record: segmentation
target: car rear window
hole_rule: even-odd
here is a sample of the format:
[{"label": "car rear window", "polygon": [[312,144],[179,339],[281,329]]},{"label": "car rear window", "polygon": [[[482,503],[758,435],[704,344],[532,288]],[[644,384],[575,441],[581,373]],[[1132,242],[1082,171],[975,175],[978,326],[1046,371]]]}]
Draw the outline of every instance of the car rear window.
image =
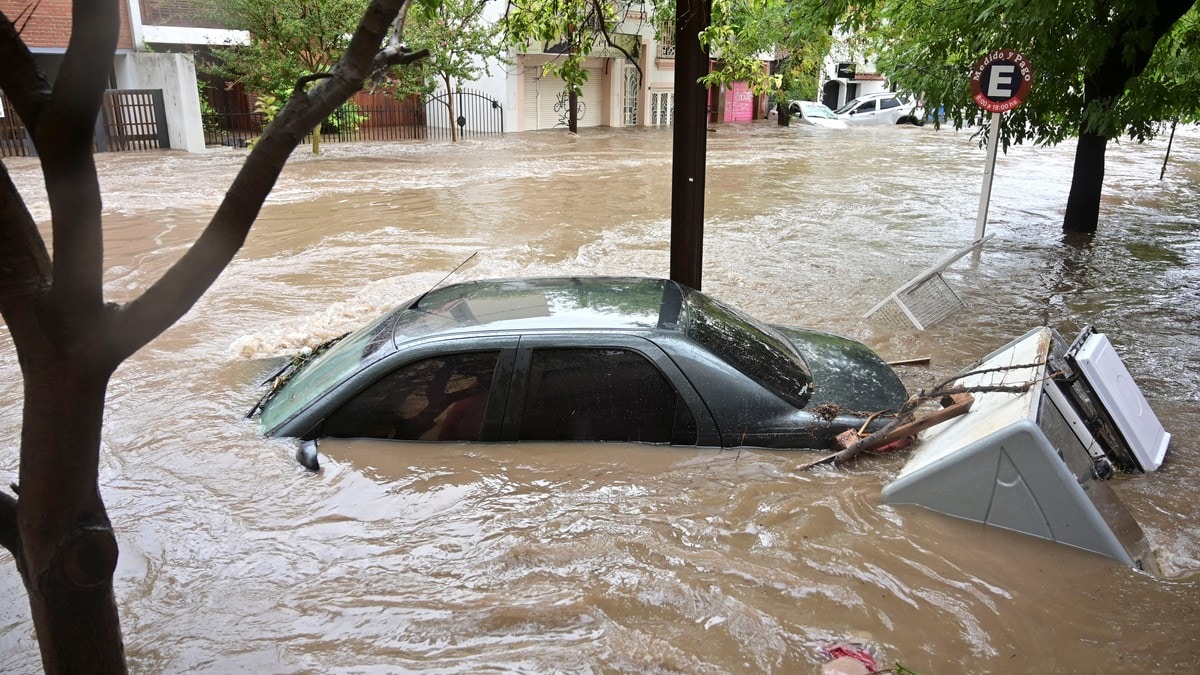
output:
[{"label": "car rear window", "polygon": [[784,400],[798,408],[803,408],[810,396],[811,372],[801,356],[787,340],[759,321],[698,292],[692,292],[685,298],[684,334]]}]

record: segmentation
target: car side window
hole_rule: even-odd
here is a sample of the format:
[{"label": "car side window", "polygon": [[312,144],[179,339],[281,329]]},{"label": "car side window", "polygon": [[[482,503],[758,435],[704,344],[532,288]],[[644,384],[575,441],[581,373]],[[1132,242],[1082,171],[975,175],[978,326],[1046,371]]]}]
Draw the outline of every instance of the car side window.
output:
[{"label": "car side window", "polygon": [[532,353],[522,417],[519,427],[518,439],[545,441],[578,440],[666,443],[672,442],[695,443],[695,420],[672,385],[651,361],[636,352],[620,349],[565,348],[561,349],[535,349]]},{"label": "car side window", "polygon": [[893,108],[901,105],[900,101],[896,98],[890,98],[884,99],[879,102],[880,108],[882,110]]},{"label": "car side window", "polygon": [[403,366],[379,379],[341,407],[328,418],[324,431],[325,436],[411,440],[480,441],[489,394],[499,355],[498,351],[453,354],[426,359]]},{"label": "car side window", "polygon": [[856,114],[861,114],[875,112],[876,106],[876,101],[867,101],[860,105],[856,110]]}]

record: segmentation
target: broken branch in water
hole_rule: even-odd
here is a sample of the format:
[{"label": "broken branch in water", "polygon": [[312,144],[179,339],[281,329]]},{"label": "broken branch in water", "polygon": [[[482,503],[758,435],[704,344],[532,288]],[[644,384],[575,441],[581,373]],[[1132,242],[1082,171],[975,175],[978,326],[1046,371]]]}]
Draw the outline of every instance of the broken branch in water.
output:
[{"label": "broken branch in water", "polygon": [[[844,445],[841,449],[800,465],[795,470],[802,471],[824,463],[842,464],[864,452],[871,451],[916,434],[923,430],[967,413],[973,404],[975,393],[1023,393],[1043,378],[1039,378],[1017,385],[981,385],[949,387],[944,383],[928,393],[921,391],[909,398],[893,420],[878,431],[866,436],[852,430],[843,433],[837,439]],[[922,405],[931,401],[940,401],[944,407],[920,418],[916,417],[916,411]],[[956,376],[951,381],[978,373],[1040,367],[1040,365],[1012,366],[983,370]]]}]

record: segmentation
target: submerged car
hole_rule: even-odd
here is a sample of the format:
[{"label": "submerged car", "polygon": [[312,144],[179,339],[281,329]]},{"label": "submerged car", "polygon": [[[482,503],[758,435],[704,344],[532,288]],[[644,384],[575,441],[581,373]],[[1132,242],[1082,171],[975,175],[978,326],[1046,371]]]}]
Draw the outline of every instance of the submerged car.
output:
[{"label": "submerged car", "polygon": [[876,92],[857,97],[835,111],[839,119],[852,126],[878,124],[886,124],[890,125],[907,123],[919,126],[924,124],[924,112],[918,105],[892,92]]},{"label": "submerged car", "polygon": [[842,129],[847,128],[847,124],[843,121],[830,109],[822,103],[811,101],[798,101],[790,101],[789,111],[794,119],[803,123],[825,128],[835,128]]},{"label": "submerged car", "polygon": [[708,447],[823,448],[844,429],[881,426],[886,420],[877,413],[896,410],[906,399],[906,389],[892,369],[864,344],[828,333],[765,324],[700,292],[666,279],[595,277],[471,281],[436,289],[405,304],[272,379],[269,394],[255,408],[266,436],[307,439],[331,437],[473,442],[557,441],[623,441]]}]

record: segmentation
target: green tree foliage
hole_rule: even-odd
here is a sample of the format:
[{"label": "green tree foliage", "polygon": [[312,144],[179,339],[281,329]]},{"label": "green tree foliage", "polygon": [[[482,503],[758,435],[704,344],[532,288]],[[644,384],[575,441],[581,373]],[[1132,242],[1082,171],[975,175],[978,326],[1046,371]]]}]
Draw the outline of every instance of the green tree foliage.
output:
[{"label": "green tree foliage", "polygon": [[[713,0],[710,25],[701,35],[700,40],[716,61],[715,67],[701,80],[707,85],[726,85],[738,81],[745,81],[756,94],[779,93],[787,89],[800,93],[814,93],[817,71],[829,47],[832,28],[842,14],[843,4],[828,5],[814,1],[798,3],[785,0]],[[509,10],[505,22],[506,34],[510,43],[522,50],[532,41],[562,45],[562,54],[545,66],[544,73],[561,77],[568,91],[578,95],[588,77],[582,63],[598,46],[626,51],[614,37],[624,16],[615,4],[597,0],[509,0]],[[652,0],[647,4],[658,42],[673,43],[677,8],[676,0]],[[773,74],[764,69],[764,62],[774,59],[777,54],[787,58],[783,72]]]},{"label": "green tree foliage", "polygon": [[617,5],[603,0],[509,0],[504,26],[504,32],[509,43],[522,51],[531,43],[542,43],[560,45],[560,56],[545,65],[543,73],[561,78],[570,94],[580,95],[589,75],[582,65],[584,61],[599,44],[625,50],[612,38],[623,16],[617,12]]},{"label": "green tree foliage", "polygon": [[[217,50],[213,53],[220,64],[219,72],[230,80],[244,84],[251,91],[271,94],[282,104],[296,81],[303,76],[328,72],[347,47],[350,37],[362,14],[363,4],[360,0],[207,0],[212,11],[223,17],[223,21],[234,28],[249,31],[250,43]],[[312,133],[313,153],[319,154],[320,130],[318,126]]]},{"label": "green tree foliage", "polygon": [[[488,0],[446,0],[437,7],[414,16],[409,28],[409,46],[429,49],[430,57],[423,61],[423,72],[439,79],[448,95],[453,92],[453,82],[478,80],[482,74],[490,74],[488,60],[505,61],[507,50],[501,36],[504,25],[488,21],[482,16]],[[453,97],[448,96],[447,108],[453,140],[457,140]]]},{"label": "green tree foliage", "polygon": [[257,91],[290,90],[297,79],[306,75],[326,72],[347,47],[350,35],[361,17],[363,6],[362,0],[206,0],[230,27],[248,31],[251,37],[250,44],[219,50],[215,53],[227,77]]},{"label": "green tree foliage", "polygon": [[881,0],[849,7],[845,23],[872,38],[881,71],[900,89],[921,95],[929,107],[944,106],[949,123],[957,128],[980,122],[983,116],[970,99],[968,72],[978,57],[1001,47],[1022,51],[1034,66],[1034,89],[1025,104],[1004,116],[1000,140],[1005,145],[1029,141],[1051,145],[1078,136],[1076,165],[1063,225],[1066,230],[1094,231],[1097,227],[1106,143],[1125,135],[1141,141],[1154,135],[1160,121],[1177,117],[1192,119],[1200,108],[1200,89],[1195,86],[1197,66],[1197,21],[1192,0],[1001,0]]},{"label": "green tree foliage", "polygon": [[[745,80],[755,94],[773,93],[791,98],[812,98],[815,94],[816,81],[820,66],[831,45],[831,32],[841,14],[826,3],[779,0],[713,0],[711,25],[701,34],[701,39],[716,60],[716,65],[705,81],[712,85],[724,85]],[[774,75],[763,69],[763,60],[770,60],[776,56],[783,58],[783,69]]]},{"label": "green tree foliage", "polygon": [[604,47],[623,53],[628,60],[635,61],[635,54],[616,37],[618,28],[625,19],[629,5],[613,3],[603,0],[509,0],[503,27],[507,43],[523,53],[532,44],[554,45],[556,57],[543,66],[543,75],[560,77],[570,98],[568,130],[576,131],[576,100],[589,76],[583,65],[586,58],[597,48]]}]

